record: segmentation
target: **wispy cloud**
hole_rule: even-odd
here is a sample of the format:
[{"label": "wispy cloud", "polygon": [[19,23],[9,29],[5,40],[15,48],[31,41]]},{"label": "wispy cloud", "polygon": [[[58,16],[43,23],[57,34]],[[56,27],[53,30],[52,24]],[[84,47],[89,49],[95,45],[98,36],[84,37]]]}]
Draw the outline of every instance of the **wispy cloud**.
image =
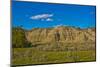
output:
[{"label": "wispy cloud", "polygon": [[59,25],[55,25],[52,27],[57,28],[63,26],[67,26],[69,25],[61,24],[57,24]]},{"label": "wispy cloud", "polygon": [[41,14],[37,15],[34,15],[29,18],[35,20],[48,21],[53,21],[52,16],[53,18],[53,14]]},{"label": "wispy cloud", "polygon": [[59,24],[54,26],[56,28],[62,26],[66,26],[62,24]]}]

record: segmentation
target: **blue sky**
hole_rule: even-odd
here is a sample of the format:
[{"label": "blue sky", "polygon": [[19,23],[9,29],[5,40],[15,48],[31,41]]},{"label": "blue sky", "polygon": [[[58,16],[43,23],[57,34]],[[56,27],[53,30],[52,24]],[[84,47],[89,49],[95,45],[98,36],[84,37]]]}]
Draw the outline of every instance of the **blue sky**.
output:
[{"label": "blue sky", "polygon": [[15,26],[24,26],[22,27],[26,29],[39,28],[45,28],[52,27],[60,25],[69,26],[73,26],[82,28],[95,27],[96,20],[95,15],[96,7],[94,6],[79,5],[67,4],[52,4],[48,3],[34,2],[28,2],[16,1],[12,1],[12,25]]}]

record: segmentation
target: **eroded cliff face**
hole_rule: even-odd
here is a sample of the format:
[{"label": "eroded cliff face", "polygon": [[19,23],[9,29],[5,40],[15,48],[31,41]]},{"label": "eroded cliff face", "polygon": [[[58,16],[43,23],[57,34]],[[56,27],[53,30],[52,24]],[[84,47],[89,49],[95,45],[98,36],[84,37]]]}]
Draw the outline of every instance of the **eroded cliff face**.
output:
[{"label": "eroded cliff face", "polygon": [[27,40],[33,44],[36,43],[49,43],[56,42],[71,43],[82,43],[91,42],[95,42],[95,28],[83,29],[76,28],[72,27],[68,27],[60,26],[59,27],[49,28],[35,28],[31,30],[26,32],[26,36]]}]

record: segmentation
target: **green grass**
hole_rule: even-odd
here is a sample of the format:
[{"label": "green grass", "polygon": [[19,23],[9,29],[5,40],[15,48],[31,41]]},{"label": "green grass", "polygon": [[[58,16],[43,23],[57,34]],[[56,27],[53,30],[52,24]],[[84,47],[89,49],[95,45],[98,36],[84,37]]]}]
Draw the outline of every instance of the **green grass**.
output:
[{"label": "green grass", "polygon": [[12,60],[12,64],[15,65],[20,65],[35,64],[40,64],[55,63],[60,63],[67,62],[65,63],[69,62],[73,62],[86,61],[95,61],[96,60],[95,57],[95,50],[91,50],[85,51],[87,50],[81,51],[40,51],[33,48],[13,48],[12,54],[13,54]]}]

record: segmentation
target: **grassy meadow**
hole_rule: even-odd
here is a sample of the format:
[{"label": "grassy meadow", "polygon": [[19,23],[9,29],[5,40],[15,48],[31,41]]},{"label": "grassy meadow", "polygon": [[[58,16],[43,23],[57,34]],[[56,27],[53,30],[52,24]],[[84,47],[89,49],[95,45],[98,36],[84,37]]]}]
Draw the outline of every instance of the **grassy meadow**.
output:
[{"label": "grassy meadow", "polygon": [[[31,48],[13,48],[12,51],[13,56],[12,57],[12,64],[15,65],[21,65],[34,64],[32,65],[37,64],[42,64],[57,63],[62,63],[75,62],[79,62],[83,61],[81,62],[88,61],[86,62],[91,61],[95,61],[96,59],[95,54],[95,50],[94,49],[86,50],[81,50],[77,49],[71,50],[73,49],[67,50],[69,49],[65,50],[60,50],[62,49],[57,50],[53,50],[53,47],[52,50],[46,50],[40,49],[40,50],[35,47],[36,48],[32,47],[29,47]],[[70,48],[69,46],[68,48]]]}]

